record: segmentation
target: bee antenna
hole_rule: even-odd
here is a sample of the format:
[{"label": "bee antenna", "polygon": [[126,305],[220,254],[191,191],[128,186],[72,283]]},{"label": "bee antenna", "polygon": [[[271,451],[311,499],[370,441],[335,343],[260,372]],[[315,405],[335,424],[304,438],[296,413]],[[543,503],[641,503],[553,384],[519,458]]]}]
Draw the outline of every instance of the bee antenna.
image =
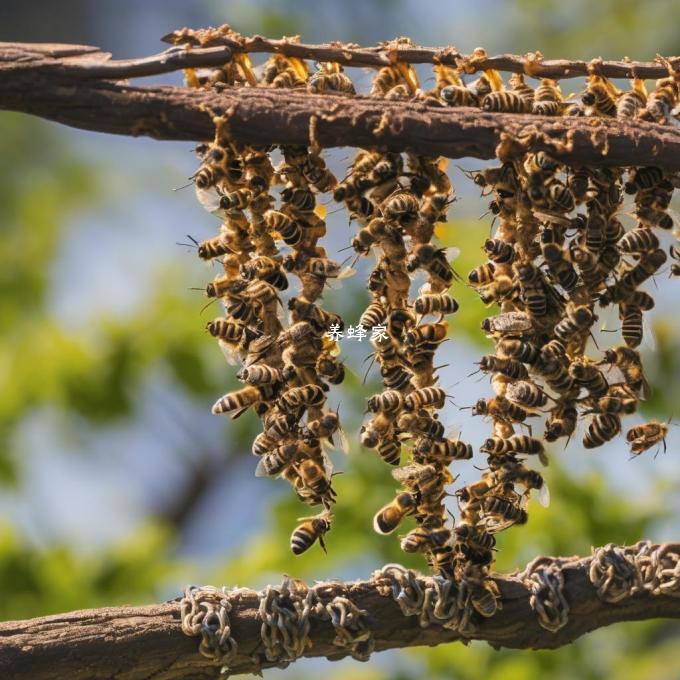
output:
[{"label": "bee antenna", "polygon": [[192,185],[194,181],[190,181],[190,182],[182,186],[173,189],[173,191],[178,191],[186,188]]},{"label": "bee antenna", "polygon": [[217,301],[217,298],[213,298],[202,308],[199,314],[202,315],[207,308],[212,304]]},{"label": "bee antenna", "polygon": [[197,246],[199,245],[198,241],[193,237],[189,234],[187,234],[187,238],[194,244]]}]

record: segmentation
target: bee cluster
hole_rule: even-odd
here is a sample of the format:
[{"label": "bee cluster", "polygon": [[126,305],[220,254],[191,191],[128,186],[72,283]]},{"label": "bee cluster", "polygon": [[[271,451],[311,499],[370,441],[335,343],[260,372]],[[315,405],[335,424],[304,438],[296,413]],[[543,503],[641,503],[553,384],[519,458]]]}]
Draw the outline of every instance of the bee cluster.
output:
[{"label": "bee cluster", "polygon": [[[370,150],[358,152],[345,178],[337,182],[316,148],[280,146],[281,163],[272,163],[273,148],[242,147],[229,139],[227,120],[216,119],[216,141],[198,147],[202,165],[194,178],[199,198],[225,219],[216,238],[198,244],[200,258],[218,260],[225,271],[207,286],[207,295],[224,301],[225,315],[208,324],[208,330],[242,366],[236,377],[245,385],[218,400],[212,411],[237,416],[252,406],[261,418],[263,430],[253,442],[258,474],[287,478],[303,504],[323,506],[322,513],[304,520],[291,534],[292,552],[301,554],[331,529],[332,466],[323,447],[343,438],[338,413],[327,407],[328,390],[345,378],[337,340],[329,330],[343,331],[344,320],[319,305],[326,283],[352,272],[331,260],[319,242],[326,230],[318,194],[330,193],[360,226],[351,243],[357,259],[373,256],[375,264],[368,278],[370,303],[361,316],[359,327],[373,328],[372,345],[385,390],[367,399],[368,418],[360,431],[361,443],[390,465],[402,489],[373,519],[380,534],[393,533],[405,517],[414,516],[417,526],[400,539],[403,551],[423,553],[433,570],[442,577],[466,581],[475,592],[472,603],[481,616],[491,616],[497,608],[498,594],[488,576],[498,532],[528,522],[526,503],[532,489],[544,505],[549,498],[542,474],[526,465],[531,455],[547,465],[545,444],[572,437],[580,420],[586,421],[583,448],[596,448],[622,432],[621,418],[634,413],[648,389],[638,348],[643,338],[643,313],[654,307],[654,298],[639,287],[658,272],[668,259],[656,230],[671,231],[675,225],[669,206],[678,179],[657,168],[564,167],[544,152],[522,154],[491,168],[467,174],[492,198],[489,208],[499,225],[483,247],[489,260],[469,273],[468,281],[486,305],[498,305],[501,312],[486,319],[481,328],[495,343],[495,351],[482,357],[478,369],[490,376],[494,395],[476,402],[472,414],[490,418],[493,432],[480,448],[489,461],[480,479],[456,491],[461,516],[452,528],[447,520],[446,489],[453,481],[450,464],[473,457],[472,446],[448,435],[438,415],[449,395],[438,384],[435,352],[449,335],[445,318],[459,309],[449,291],[455,277],[447,250],[436,244],[436,224],[445,221],[454,193],[443,158]],[[679,99],[677,77],[661,78],[650,95],[638,78],[625,93],[593,71],[579,102],[563,99],[558,82],[543,78],[534,90],[520,73],[510,76],[507,89],[498,71],[487,70],[468,85],[462,79],[485,54],[479,49],[456,67],[434,64],[435,87],[423,92],[414,67],[396,59],[377,71],[369,93],[373,98],[421,99],[440,106],[477,106],[491,112],[631,118],[666,123]],[[236,51],[228,65],[204,72],[187,70],[188,83],[205,89],[238,86],[305,89],[313,93],[354,95],[354,85],[338,63],[321,63],[313,74],[303,59],[276,53],[256,70],[245,52]],[[594,326],[608,306],[618,310],[623,342],[593,356],[588,346]],[[636,455],[665,440],[667,425],[654,422],[630,428],[627,437]],[[280,293],[289,289],[288,274],[298,277],[301,289],[287,301],[289,320],[283,324]],[[623,220],[625,195],[633,196],[634,227],[626,229]],[[548,412],[543,435],[534,434],[530,419]],[[195,39],[208,45],[219,37],[208,31]],[[394,49],[412,45],[403,37],[390,44]],[[672,246],[671,257],[680,261],[680,249]],[[425,279],[414,295],[411,290],[418,278]],[[680,262],[675,262],[671,274],[680,275]],[[187,35],[179,31],[175,41],[187,41]]]}]

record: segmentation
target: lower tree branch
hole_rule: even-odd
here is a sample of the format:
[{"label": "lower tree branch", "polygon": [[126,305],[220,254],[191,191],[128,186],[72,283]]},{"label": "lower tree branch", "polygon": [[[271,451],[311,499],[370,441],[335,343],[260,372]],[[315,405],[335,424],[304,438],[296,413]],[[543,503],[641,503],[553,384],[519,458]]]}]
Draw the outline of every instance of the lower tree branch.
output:
[{"label": "lower tree branch", "polygon": [[[493,577],[500,591],[502,606],[491,618],[474,617],[464,631],[434,622],[422,626],[417,615],[406,616],[393,596],[396,592],[389,568],[376,573],[370,580],[350,583],[330,582],[317,585],[313,590],[321,608],[309,616],[308,644],[301,656],[340,658],[353,651],[339,639],[338,628],[328,617],[318,614],[330,603],[346,598],[360,610],[376,651],[413,646],[432,646],[454,641],[485,640],[495,647],[530,649],[558,648],[597,628],[619,622],[658,618],[680,618],[680,595],[677,545],[654,546],[645,542],[631,548],[608,546],[585,558],[539,558],[520,574]],[[198,640],[182,632],[179,601],[156,605],[88,610],[27,620],[0,623],[0,676],[8,680],[28,677],[38,680],[64,678],[83,679],[120,677],[129,680],[219,677],[219,664],[198,654]],[[230,673],[254,672],[278,664],[265,656],[263,641],[262,594],[246,589],[227,591],[229,634],[238,645],[228,664]],[[568,615],[555,632],[541,626],[536,600],[546,595],[532,587],[529,576],[546,566],[560,571],[561,591]],[[424,588],[433,580],[417,576],[417,582]]]}]

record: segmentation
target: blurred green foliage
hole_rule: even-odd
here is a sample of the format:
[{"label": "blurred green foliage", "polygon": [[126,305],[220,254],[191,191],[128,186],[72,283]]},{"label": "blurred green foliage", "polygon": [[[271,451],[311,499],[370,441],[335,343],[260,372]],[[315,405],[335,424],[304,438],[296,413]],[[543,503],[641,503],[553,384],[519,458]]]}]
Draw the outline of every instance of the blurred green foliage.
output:
[{"label": "blurred green foliage", "polygon": [[[105,299],[85,330],[64,328],[51,310],[51,269],[78,213],[96,211],[104,191],[100,172],[79,158],[55,126],[3,112],[0,140],[0,380],[0,480],[7,484],[6,494],[21,492],[24,474],[16,430],[37,411],[51,408],[62,415],[65,424],[77,429],[83,423],[101,433],[113,423],[127,424],[140,414],[139,394],[149,375],[162,368],[170,377],[173,390],[206,406],[234,383],[213,344],[202,332],[196,294],[185,291],[192,282],[180,260],[155,263],[152,278],[135,309],[115,319],[108,315]],[[0,617],[11,619],[87,607],[152,601],[180,590],[185,580],[259,587],[288,573],[308,580],[368,574],[383,563],[397,561],[420,568],[419,559],[402,553],[393,537],[379,537],[370,529],[375,509],[392,497],[395,484],[374,452],[354,449],[346,460],[334,453],[336,465],[345,472],[333,480],[340,500],[326,555],[317,547],[295,559],[287,546],[291,529],[306,510],[287,489],[268,509],[266,526],[255,528],[220,561],[181,558],[177,550],[183,528],[149,517],[124,541],[84,554],[70,545],[32,542],[7,522],[0,525]],[[680,677],[677,624],[644,622],[600,630],[559,651],[495,651],[483,644],[453,645],[374,657],[375,663],[351,666],[352,677],[365,680],[431,678],[471,680],[616,677],[622,679]],[[592,545],[640,540],[669,517],[669,500],[678,483],[661,484],[654,498],[619,497],[600,473],[571,471],[568,456],[559,456],[546,471],[553,501],[547,510],[532,502],[530,524],[499,536],[498,570],[518,569],[537,554],[586,554]],[[671,0],[560,3],[520,0],[504,5],[504,21],[487,28],[512,51],[542,50],[546,55],[572,57],[618,57],[626,53],[641,59],[680,51]],[[657,389],[644,408],[649,415],[672,414],[680,397],[680,333],[671,319],[657,326],[658,348],[649,355],[649,377]],[[230,13],[244,20],[234,27],[246,33],[295,34],[314,28],[313,3],[235,3]],[[454,265],[462,277],[483,259],[480,247],[488,233],[489,219],[452,221],[441,230],[442,244],[462,249]],[[457,282],[453,291],[462,306],[451,325],[452,342],[488,343],[478,332],[480,321],[493,311],[485,310],[472,290]],[[348,374],[341,399],[346,429],[356,432],[361,398],[375,389],[375,371],[364,386],[360,374]],[[354,282],[356,295],[328,294],[329,306],[356,321],[366,293]],[[248,416],[224,427],[232,441],[228,451],[246,447],[257,421]],[[376,6],[376,26],[381,16],[393,26],[402,3],[379,2]],[[255,505],[286,485],[279,481],[257,480],[262,491],[250,501]],[[324,668],[328,677],[345,677],[348,666]],[[224,4],[214,3],[216,24],[225,19]],[[248,526],[253,507],[244,507],[238,521]],[[317,672],[292,669],[295,677],[317,676]],[[324,29],[325,37],[334,39],[332,24]],[[229,535],[218,535],[214,540],[228,545]]]}]

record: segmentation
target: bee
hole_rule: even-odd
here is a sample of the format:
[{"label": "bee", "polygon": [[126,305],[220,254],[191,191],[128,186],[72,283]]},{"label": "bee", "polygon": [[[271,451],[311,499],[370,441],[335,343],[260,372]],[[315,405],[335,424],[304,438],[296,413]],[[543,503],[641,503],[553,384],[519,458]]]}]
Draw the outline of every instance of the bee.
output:
[{"label": "bee", "polygon": [[616,116],[617,112],[615,96],[613,87],[603,76],[591,75],[588,79],[586,90],[581,98],[584,105],[589,106],[593,114],[601,116]]},{"label": "bee", "polygon": [[555,336],[564,343],[568,343],[575,338],[587,334],[593,324],[597,319],[590,308],[584,305],[568,305],[565,315],[559,323],[555,326],[554,331]]},{"label": "bee", "polygon": [[497,533],[515,524],[522,525],[527,523],[528,519],[528,514],[524,508],[520,507],[506,498],[496,495],[488,495],[483,499],[482,506],[484,514],[484,524],[489,534]]},{"label": "bee", "polygon": [[496,398],[479,399],[472,408],[473,415],[487,415],[491,417],[495,420],[512,423],[517,423],[524,422],[529,415],[526,410],[508,400],[504,397],[494,397]]},{"label": "bee", "polygon": [[420,216],[426,221],[432,224],[439,222],[447,222],[447,208],[451,203],[455,201],[455,198],[451,198],[449,194],[443,193],[435,193],[425,198],[420,208]]},{"label": "bee", "polygon": [[606,363],[611,365],[615,365],[623,375],[626,385],[633,390],[634,394],[641,394],[645,397],[649,396],[651,391],[648,383],[645,377],[639,352],[632,348],[623,346],[619,346],[606,350],[602,363]]},{"label": "bee", "polygon": [[442,408],[445,402],[447,395],[443,389],[434,387],[425,387],[411,392],[404,397],[404,408],[409,411],[426,407],[433,407],[436,409]]},{"label": "bee", "polygon": [[223,210],[230,210],[235,209],[242,210],[248,208],[251,202],[252,194],[249,189],[239,189],[232,192],[221,194],[219,198],[219,207]]},{"label": "bee", "polygon": [[664,123],[668,122],[671,113],[678,101],[678,84],[675,78],[671,77],[658,79],[655,84],[655,90],[648,96],[645,108],[637,113],[642,120]]},{"label": "bee", "polygon": [[354,86],[350,78],[343,72],[328,72],[321,70],[311,76],[307,86],[310,93],[319,94],[330,92],[335,92],[350,95],[355,95],[356,93]]},{"label": "bee", "polygon": [[475,287],[488,285],[494,281],[494,277],[496,270],[496,266],[493,262],[489,262],[474,268],[476,269],[471,270],[468,276],[468,282]]},{"label": "bee", "polygon": [[635,397],[627,397],[611,396],[607,395],[598,399],[593,407],[593,412],[621,414],[629,415],[634,413],[637,409],[638,401]]},{"label": "bee", "polygon": [[533,411],[541,408],[546,405],[549,396],[535,384],[529,380],[523,379],[508,385],[505,396],[509,401],[514,403],[523,409]]},{"label": "bee", "polygon": [[537,347],[530,343],[519,339],[511,338],[503,338],[497,345],[497,351],[501,357],[509,358],[527,364],[534,364],[537,360],[539,356],[539,351]]},{"label": "bee", "polygon": [[288,467],[293,464],[300,451],[299,446],[295,443],[287,443],[279,446],[263,454],[258,463],[255,473],[256,477],[274,477],[282,473]]},{"label": "bee", "polygon": [[425,294],[418,297],[414,303],[414,309],[416,313],[422,316],[440,314],[440,320],[443,316],[456,313],[459,308],[458,302],[452,297],[445,293],[440,294]]},{"label": "bee", "polygon": [[479,369],[484,372],[489,372],[500,373],[505,376],[514,380],[523,380],[528,378],[528,372],[524,364],[516,360],[507,358],[503,358],[493,355],[483,355],[480,360],[479,365]]},{"label": "bee", "polygon": [[652,230],[647,228],[638,227],[625,234],[618,242],[619,249],[624,253],[643,253],[653,251],[659,247],[659,240]]},{"label": "bee", "polygon": [[197,188],[202,190],[206,190],[215,185],[217,181],[225,175],[228,166],[231,160],[231,156],[226,150],[217,144],[212,144],[206,150],[201,159],[202,161],[200,168],[192,177]]},{"label": "bee", "polygon": [[393,500],[378,511],[374,518],[374,530],[378,533],[386,535],[391,533],[396,530],[406,516],[413,514],[416,510],[417,506],[417,501],[414,495],[409,492],[401,492]]},{"label": "bee", "polygon": [[407,272],[413,272],[419,268],[423,269],[433,276],[441,280],[448,288],[454,280],[454,273],[447,258],[447,249],[439,248],[432,244],[428,243],[423,244],[417,244],[413,249],[407,260]]},{"label": "bee", "polygon": [[520,293],[530,315],[534,317],[542,317],[546,315],[548,308],[548,301],[542,275],[537,267],[532,264],[523,264],[518,266],[514,264],[520,287]]},{"label": "bee", "polygon": [[405,337],[405,345],[408,347],[418,347],[424,345],[438,345],[446,340],[448,332],[448,324],[445,322],[422,324],[408,331]]},{"label": "bee", "polygon": [[640,308],[634,305],[621,303],[619,306],[619,317],[622,323],[621,328],[622,336],[627,346],[633,348],[637,347],[641,344],[643,337],[643,323],[642,312]]},{"label": "bee", "polygon": [[299,555],[303,553],[307,550],[318,540],[321,547],[326,553],[326,547],[324,541],[324,537],[331,527],[331,516],[326,510],[322,513],[314,517],[307,518],[291,533],[290,546],[292,551],[295,555]]},{"label": "bee", "polygon": [[281,193],[281,199],[286,205],[302,213],[308,213],[313,212],[316,204],[315,194],[310,190],[305,188],[291,186],[287,186]]},{"label": "bee", "polygon": [[320,354],[316,362],[315,368],[318,374],[334,385],[342,383],[345,377],[345,369],[343,363],[335,357],[325,352]]},{"label": "bee", "polygon": [[564,108],[564,105],[560,88],[556,81],[544,77],[534,92],[534,97],[532,105],[532,113],[535,115],[555,116],[560,114]]},{"label": "bee", "polygon": [[273,451],[277,446],[277,440],[265,432],[261,432],[254,438],[252,446],[252,454],[256,456],[263,456]]},{"label": "bee", "polygon": [[587,431],[583,438],[582,444],[586,449],[590,449],[598,447],[611,440],[621,431],[621,421],[619,416],[615,414],[606,413],[604,414],[596,414],[591,421]]},{"label": "bee", "polygon": [[418,526],[403,537],[400,543],[402,550],[407,553],[424,552],[431,550],[436,547],[441,547],[449,543],[452,537],[451,530],[446,527],[441,527],[437,528],[422,526]]},{"label": "bee", "polygon": [[571,401],[564,403],[558,403],[556,407],[552,410],[546,422],[544,437],[545,441],[549,442],[553,442],[562,437],[570,437],[576,429],[578,414],[577,410]]},{"label": "bee", "polygon": [[490,260],[497,264],[512,264],[516,256],[514,245],[501,239],[495,238],[486,240],[483,248]]},{"label": "bee", "polygon": [[636,116],[638,112],[644,109],[646,105],[647,95],[643,80],[636,78],[632,81],[632,89],[623,93],[616,102],[616,115],[620,118],[632,118]]},{"label": "bee", "polygon": [[509,453],[514,454],[526,454],[537,455],[543,465],[548,465],[548,460],[541,440],[525,435],[514,435],[508,438],[492,437],[485,440],[484,444],[480,447],[480,451],[492,455],[505,454]]},{"label": "bee", "polygon": [[594,365],[586,362],[585,360],[579,359],[571,362],[569,368],[569,375],[580,385],[586,389],[591,397],[596,399],[605,396],[609,387],[606,379],[600,370]]},{"label": "bee", "polygon": [[377,452],[385,463],[394,466],[399,466],[401,455],[401,444],[399,440],[395,438],[388,438],[379,442],[376,448]]},{"label": "bee", "polygon": [[484,319],[480,327],[488,334],[494,336],[516,336],[520,337],[533,331],[533,323],[531,318],[527,313],[519,311],[508,312]]},{"label": "bee", "polygon": [[629,171],[628,180],[624,185],[624,191],[628,194],[634,194],[641,190],[652,189],[660,185],[664,182],[664,173],[661,168],[653,166],[647,166],[645,167],[633,168]]},{"label": "bee", "polygon": [[626,439],[630,443],[631,449],[631,453],[636,456],[644,452],[653,446],[662,443],[665,454],[667,448],[666,443],[666,439],[668,431],[668,424],[655,421],[651,421],[631,428],[626,435]]},{"label": "bee", "polygon": [[444,437],[445,429],[443,424],[435,418],[431,417],[424,411],[419,413],[405,412],[400,414],[397,420],[397,427],[400,431],[409,433],[415,436],[422,436],[434,440],[440,440]]},{"label": "bee", "polygon": [[411,371],[398,364],[392,365],[382,365],[380,369],[381,376],[384,384],[388,389],[401,390],[410,382],[413,375]]},{"label": "bee", "polygon": [[447,438],[440,440],[436,440],[425,437],[422,437],[414,449],[414,455],[424,456],[430,462],[439,462],[445,465],[449,464],[454,460],[470,460],[473,456],[473,450],[470,444],[464,442],[459,439],[451,439]]},{"label": "bee", "polygon": [[303,236],[303,230],[299,223],[284,213],[276,210],[268,210],[263,217],[268,230],[276,234],[288,245],[294,248],[301,243]]},{"label": "bee", "polygon": [[314,460],[309,458],[297,464],[297,471],[300,476],[301,484],[319,497],[323,497],[329,495],[334,496],[330,481],[327,477],[324,467]]},{"label": "bee", "polygon": [[231,252],[231,249],[227,240],[223,234],[220,234],[212,238],[202,241],[197,245],[197,250],[199,258],[206,261],[216,258]]},{"label": "bee", "polygon": [[367,400],[367,409],[375,413],[382,412],[389,415],[395,414],[401,411],[404,407],[404,397],[402,393],[396,390],[387,390],[379,394],[374,395]]},{"label": "bee", "polygon": [[439,337],[441,333],[440,327],[444,327],[444,334],[448,327],[445,323],[441,324],[426,324],[419,326],[413,331],[409,331],[407,336],[406,330],[415,324],[415,316],[407,309],[399,308],[393,310],[389,316],[387,329],[389,333],[398,343],[403,342],[405,338],[408,345],[409,344],[408,335],[414,333],[413,339],[415,344],[438,343],[442,341]]},{"label": "bee", "polygon": [[291,368],[294,375],[294,370],[292,367],[283,370],[271,367],[264,364],[256,364],[241,369],[237,374],[237,378],[241,381],[255,386],[264,385],[276,385],[284,382],[291,377]]},{"label": "bee", "polygon": [[411,224],[416,220],[419,213],[419,204],[417,198],[413,193],[406,191],[396,191],[384,200],[381,208],[384,218],[388,223],[394,224],[398,224],[402,226],[407,226]]},{"label": "bee", "polygon": [[346,452],[349,450],[349,445],[345,434],[341,426],[338,411],[328,411],[323,413],[320,417],[307,423],[306,427],[308,434],[317,439],[321,440],[326,439],[332,446],[334,444],[333,438],[336,433],[339,435],[341,443],[341,449]]},{"label": "bee", "polygon": [[264,414],[262,420],[265,430],[269,435],[283,438],[291,432],[297,423],[296,417],[292,414],[279,413],[275,411],[270,413]]},{"label": "bee", "polygon": [[513,462],[505,465],[501,468],[498,474],[498,479],[500,483],[506,483],[519,484],[525,487],[527,493],[532,490],[537,490],[539,503],[544,507],[548,507],[550,502],[550,496],[548,486],[544,479],[540,473],[527,467],[521,463],[517,462]]},{"label": "bee", "polygon": [[293,68],[287,68],[274,77],[271,83],[271,87],[276,88],[280,88],[291,89],[304,87],[307,84]]},{"label": "bee", "polygon": [[578,283],[578,275],[575,269],[571,263],[565,256],[563,248],[557,239],[554,229],[545,226],[541,234],[541,252],[550,272],[551,276],[568,292],[572,291]]},{"label": "bee", "polygon": [[228,393],[219,399],[212,407],[212,414],[222,414],[236,411],[237,413],[231,417],[237,418],[251,406],[268,397],[268,391],[263,387],[258,387],[250,385],[236,391]]},{"label": "bee", "polygon": [[373,80],[370,92],[370,97],[384,97],[393,88],[402,82],[402,77],[398,70],[393,66],[387,66],[380,69]]},{"label": "bee", "polygon": [[491,563],[493,556],[492,551],[496,543],[495,537],[491,534],[482,526],[474,526],[468,523],[461,523],[455,527],[454,531],[457,542],[457,549],[474,564],[484,566]]},{"label": "bee", "polygon": [[483,97],[481,101],[481,107],[484,111],[491,112],[522,113],[529,113],[532,111],[533,97],[529,97],[525,93],[512,90],[501,90],[503,91],[491,92]]},{"label": "bee", "polygon": [[367,448],[376,448],[382,440],[388,437],[391,432],[393,427],[393,420],[383,413],[379,413],[373,417],[364,425],[360,428],[360,441],[362,445]]},{"label": "bee", "polygon": [[445,86],[441,89],[439,94],[442,100],[451,106],[477,107],[479,104],[479,99],[476,93],[463,85],[452,85]]},{"label": "bee", "polygon": [[662,210],[655,209],[647,206],[639,206],[636,211],[636,215],[641,222],[646,226],[657,227],[667,230],[673,229],[674,222],[673,218],[667,213]]},{"label": "bee", "polygon": [[295,387],[291,388],[282,394],[279,400],[280,407],[287,412],[293,412],[300,408],[304,408],[320,406],[325,402],[327,387],[314,384],[308,384],[300,387]]}]

